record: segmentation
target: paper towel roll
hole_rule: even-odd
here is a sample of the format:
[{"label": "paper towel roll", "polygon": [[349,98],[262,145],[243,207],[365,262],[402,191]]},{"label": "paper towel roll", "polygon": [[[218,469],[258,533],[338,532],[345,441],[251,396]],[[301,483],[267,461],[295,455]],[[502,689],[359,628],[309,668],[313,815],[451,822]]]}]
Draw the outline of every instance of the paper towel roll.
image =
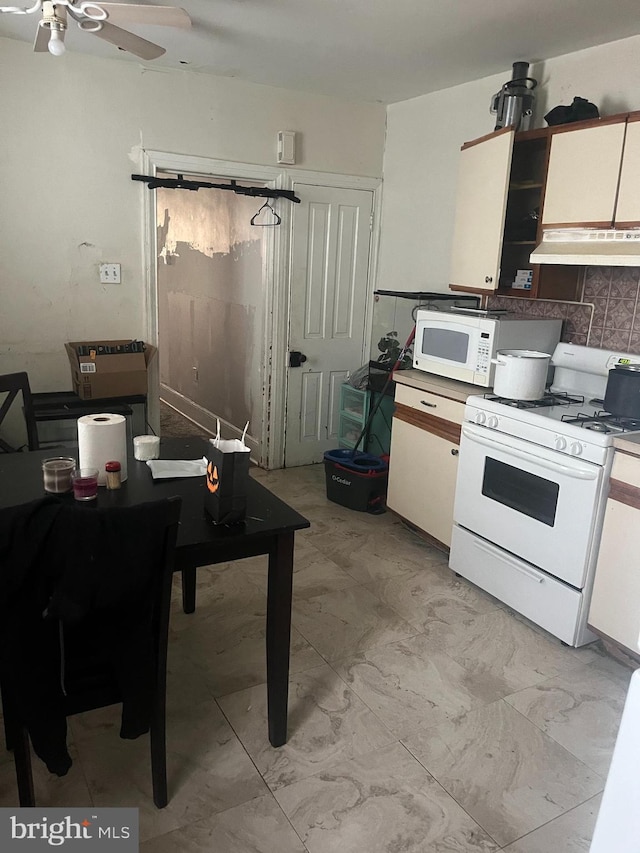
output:
[{"label": "paper towel roll", "polygon": [[78,434],[79,468],[96,468],[99,474],[98,485],[105,485],[105,462],[115,460],[121,462],[121,480],[125,481],[127,477],[127,457],[126,420],[123,415],[104,413],[84,416],[78,419]]}]

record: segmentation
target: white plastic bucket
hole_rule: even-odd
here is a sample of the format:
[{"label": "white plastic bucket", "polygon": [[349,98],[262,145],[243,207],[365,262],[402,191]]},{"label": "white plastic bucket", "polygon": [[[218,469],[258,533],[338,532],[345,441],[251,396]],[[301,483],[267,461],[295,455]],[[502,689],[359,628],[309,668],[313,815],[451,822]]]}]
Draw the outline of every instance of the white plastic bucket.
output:
[{"label": "white plastic bucket", "polygon": [[498,396],[516,400],[537,400],[544,395],[547,376],[551,355],[546,353],[529,350],[500,350],[492,361],[496,366],[493,391]]}]

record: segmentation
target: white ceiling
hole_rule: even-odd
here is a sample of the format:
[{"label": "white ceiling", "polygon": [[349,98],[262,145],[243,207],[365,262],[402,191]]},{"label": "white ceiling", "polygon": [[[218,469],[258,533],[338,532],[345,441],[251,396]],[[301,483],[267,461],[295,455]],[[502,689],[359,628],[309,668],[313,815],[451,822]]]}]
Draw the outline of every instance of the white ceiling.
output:
[{"label": "white ceiling", "polygon": [[[516,60],[538,61],[640,33],[640,3],[636,0],[408,0],[181,0],[176,1],[191,14],[193,29],[185,31],[158,27],[130,27],[138,34],[167,48],[167,53],[149,65],[192,70],[275,86],[352,99],[392,103],[505,71]],[[81,33],[71,21],[66,38],[67,50],[101,57],[142,62],[87,33]],[[38,15],[1,14],[0,35],[33,42]],[[66,61],[43,53],[34,57],[34,62],[62,62]],[[0,0],[0,6],[9,2],[29,4],[30,0]]]}]

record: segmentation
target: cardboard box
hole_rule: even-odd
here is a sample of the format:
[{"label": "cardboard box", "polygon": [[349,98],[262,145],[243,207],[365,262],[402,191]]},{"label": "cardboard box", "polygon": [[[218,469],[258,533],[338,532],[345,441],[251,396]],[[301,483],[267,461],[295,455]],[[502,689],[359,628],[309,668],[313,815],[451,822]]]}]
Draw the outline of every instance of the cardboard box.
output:
[{"label": "cardboard box", "polygon": [[144,344],[144,352],[115,353],[78,355],[78,347],[110,347],[123,346],[132,342],[130,338],[123,340],[96,340],[64,343],[70,365],[74,392],[84,400],[147,394],[147,375],[148,365],[158,352],[154,345]]}]

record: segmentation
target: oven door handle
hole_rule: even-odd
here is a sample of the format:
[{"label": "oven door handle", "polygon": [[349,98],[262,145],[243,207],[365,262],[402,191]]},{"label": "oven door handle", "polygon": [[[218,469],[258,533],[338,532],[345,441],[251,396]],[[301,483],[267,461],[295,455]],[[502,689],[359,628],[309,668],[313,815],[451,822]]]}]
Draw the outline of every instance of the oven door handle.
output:
[{"label": "oven door handle", "polygon": [[498,557],[502,562],[506,563],[511,567],[535,582],[539,583],[543,583],[543,576],[534,570],[521,565],[516,561],[508,557],[504,552],[498,554],[497,549],[492,549],[479,540],[474,544],[479,549],[484,551],[493,557]]},{"label": "oven door handle", "polygon": [[462,425],[462,435],[472,441],[493,450],[499,450],[524,461],[532,462],[541,467],[556,473],[560,473],[575,479],[588,480],[594,480],[598,478],[601,469],[595,468],[585,468],[577,465],[573,466],[564,465],[558,462],[547,460],[533,453],[525,452],[493,439],[487,439],[477,433],[473,427],[468,425]]}]

